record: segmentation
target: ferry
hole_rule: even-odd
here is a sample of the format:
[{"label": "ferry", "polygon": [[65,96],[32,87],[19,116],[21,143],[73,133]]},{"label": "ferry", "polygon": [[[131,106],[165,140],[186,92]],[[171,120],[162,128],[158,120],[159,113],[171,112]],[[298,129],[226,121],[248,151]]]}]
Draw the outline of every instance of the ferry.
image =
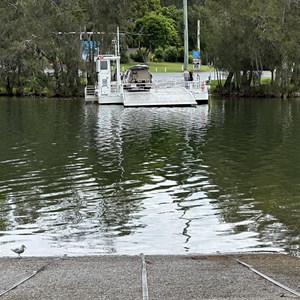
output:
[{"label": "ferry", "polygon": [[120,55],[97,55],[96,61],[97,83],[93,86],[86,86],[84,93],[86,103],[97,103],[101,105],[114,104],[118,104],[127,107],[156,106],[191,106],[208,103],[208,87],[204,81],[197,80],[191,81],[178,80],[178,79],[163,81],[157,81],[153,82],[151,74],[147,65],[137,65],[130,68],[123,75],[120,70]]}]

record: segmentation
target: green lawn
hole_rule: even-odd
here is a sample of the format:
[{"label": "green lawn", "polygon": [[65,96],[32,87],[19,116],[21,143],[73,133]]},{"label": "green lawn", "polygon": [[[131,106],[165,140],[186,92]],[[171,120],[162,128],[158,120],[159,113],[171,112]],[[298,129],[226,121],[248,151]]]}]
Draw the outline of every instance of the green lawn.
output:
[{"label": "green lawn", "polygon": [[[262,76],[261,81],[261,85],[267,85],[267,86],[271,85],[271,79],[270,77],[266,77]],[[210,86],[212,91],[215,90],[219,82],[218,80],[210,80]],[[221,82],[222,86],[224,86],[225,80],[226,79],[222,79]]]},{"label": "green lawn", "polygon": [[[182,72],[183,70],[183,63],[169,63],[165,62],[161,63],[150,62],[148,64],[150,68],[150,72],[154,73],[157,72]],[[137,63],[131,63],[127,64],[121,64],[121,71],[125,71],[128,68],[134,65],[139,64]],[[213,69],[205,65],[202,65],[200,71],[209,71]],[[189,64],[189,69],[192,69],[192,64]]]}]

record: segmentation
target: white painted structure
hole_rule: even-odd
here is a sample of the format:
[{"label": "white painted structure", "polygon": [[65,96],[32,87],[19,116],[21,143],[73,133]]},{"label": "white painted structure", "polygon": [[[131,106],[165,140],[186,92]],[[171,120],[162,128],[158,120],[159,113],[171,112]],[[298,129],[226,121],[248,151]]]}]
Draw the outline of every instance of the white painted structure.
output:
[{"label": "white painted structure", "polygon": [[94,102],[96,101],[100,104],[123,104],[123,86],[121,81],[120,66],[120,57],[111,55],[99,55],[96,60],[96,70],[98,79],[96,87],[87,86],[85,92],[85,100]]}]

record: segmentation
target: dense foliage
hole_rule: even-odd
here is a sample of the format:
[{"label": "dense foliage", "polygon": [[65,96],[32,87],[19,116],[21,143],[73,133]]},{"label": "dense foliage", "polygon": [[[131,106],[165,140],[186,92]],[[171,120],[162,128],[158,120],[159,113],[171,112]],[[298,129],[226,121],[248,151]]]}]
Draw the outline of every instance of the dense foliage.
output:
[{"label": "dense foliage", "polygon": [[[182,0],[6,0],[2,0],[0,4],[0,88],[2,93],[8,95],[45,94],[53,96],[72,96],[81,94],[85,83],[91,84],[95,81],[94,48],[99,47],[101,52],[109,52],[113,50],[112,42],[118,25],[121,32],[121,46],[122,58],[126,59],[125,53],[129,47],[139,47],[138,56],[146,63],[150,58],[159,61],[180,61],[182,56],[183,36],[183,21]],[[217,69],[229,73],[224,86],[218,86],[221,92],[229,93],[236,92],[248,95],[260,89],[263,94],[280,92],[283,96],[300,89],[300,31],[298,30],[300,21],[300,0],[270,0],[266,1],[254,0],[188,0],[189,28],[189,44],[191,50],[197,48],[197,20],[201,19],[201,51],[202,63],[212,63]],[[270,70],[272,74],[272,83],[267,92],[260,81],[261,70]],[[85,55],[82,57],[84,47]]]},{"label": "dense foliage", "polygon": [[270,0],[266,1],[254,0],[250,1],[246,0],[229,0],[223,1],[211,0],[207,0],[206,5],[207,17],[206,21],[208,25],[207,29],[211,34],[206,36],[207,51],[215,67],[229,72],[223,91],[227,92],[234,91],[244,94],[249,95],[253,92],[257,93],[258,88],[252,86],[256,84],[260,85],[260,78],[259,74],[264,70],[270,70],[272,73],[272,81],[268,91],[262,90],[262,94],[275,93],[280,93],[284,96],[299,90],[300,54],[300,33],[299,29],[300,21],[300,0]]}]

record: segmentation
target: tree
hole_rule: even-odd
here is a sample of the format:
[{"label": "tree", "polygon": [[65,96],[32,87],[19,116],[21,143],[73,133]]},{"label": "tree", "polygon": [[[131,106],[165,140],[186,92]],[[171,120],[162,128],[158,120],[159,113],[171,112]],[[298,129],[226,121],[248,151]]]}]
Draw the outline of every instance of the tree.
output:
[{"label": "tree", "polygon": [[[24,86],[31,88],[33,93],[40,91],[47,87],[51,94],[66,95],[71,95],[80,86],[80,82],[78,74],[80,58],[79,51],[80,42],[78,38],[70,35],[64,38],[63,35],[58,35],[59,31],[68,32],[78,30],[78,24],[73,12],[77,8],[76,3],[71,3],[65,0],[58,1],[36,0],[25,0],[23,1],[7,1],[1,2],[0,11],[2,31],[2,42],[0,46],[1,58],[1,66],[0,70],[6,89],[6,93],[10,95],[14,93],[18,95],[22,95],[24,91]],[[45,70],[53,69],[53,76],[47,76]]]},{"label": "tree", "polygon": [[80,53],[81,39],[80,41],[81,31],[90,30],[96,32],[106,32],[106,35],[92,35],[93,39],[100,45],[103,52],[107,51],[111,46],[111,40],[116,35],[109,35],[116,32],[116,26],[127,26],[127,14],[130,10],[132,1],[122,0],[99,1],[91,0],[76,0],[72,1],[64,0],[5,0],[0,3],[0,22],[1,26],[0,51],[0,84],[6,88],[6,93],[10,95],[16,93],[22,95],[25,86],[31,89],[33,93],[40,93],[46,88],[50,95],[57,95],[64,96],[82,94],[83,87],[78,72],[88,69],[92,83],[95,65],[93,60],[86,64],[83,63]]},{"label": "tree", "polygon": [[173,20],[165,17],[165,16],[154,13],[150,13],[139,19],[135,23],[135,32],[139,35],[138,40],[140,47],[145,47],[148,51],[148,55],[152,51],[159,47],[164,48],[168,46],[179,46],[179,41],[178,34],[175,28]]},{"label": "tree", "polygon": [[129,14],[132,20],[133,21],[137,19],[137,18],[141,18],[148,14],[149,12],[153,12],[153,11],[157,12],[159,11],[161,7],[160,4],[160,0],[133,0],[135,1],[131,1],[130,8],[130,14]]},{"label": "tree", "polygon": [[[80,46],[79,32],[80,26],[79,20],[75,16],[79,11],[80,7],[76,1],[72,3],[66,0],[56,1],[51,1],[43,0],[38,1],[32,0],[30,6],[28,6],[28,14],[32,19],[31,26],[31,30],[35,32],[38,37],[36,41],[36,52],[40,55],[40,59],[44,61],[44,65],[50,72],[45,82],[50,95],[69,96],[78,93],[78,90],[81,86],[78,71],[81,67]],[[44,81],[44,76],[40,74],[39,79]]]},{"label": "tree", "polygon": [[[183,0],[161,0],[161,6],[169,6],[174,5],[179,8],[182,8],[183,2]],[[206,0],[189,0],[188,3],[190,5],[203,5],[205,1]]]},{"label": "tree", "polygon": [[1,26],[0,47],[0,78],[2,86],[4,86],[7,94],[9,95],[13,95],[14,88],[17,88],[17,93],[21,95],[24,84],[23,79],[26,78],[26,61],[30,56],[30,50],[28,50],[30,44],[34,38],[26,29],[26,27],[21,26],[24,14],[24,7],[20,2],[12,3],[4,1],[0,3]]},{"label": "tree", "polygon": [[[74,95],[82,93],[83,80],[79,76],[79,71],[84,74],[88,74],[88,84],[93,84],[95,80],[94,46],[99,47],[102,53],[113,52],[112,39],[115,39],[117,25],[127,38],[121,35],[122,49],[126,49],[127,44],[140,48],[146,62],[150,52],[159,49],[165,52],[167,47],[173,56],[175,49],[183,45],[183,21],[182,0],[171,1],[167,0],[3,0],[0,4],[0,88],[10,95],[21,95],[28,91],[32,93],[41,93],[47,90],[50,95]],[[196,48],[197,39],[196,35],[197,19],[201,20],[201,53],[205,52],[208,61],[212,61],[217,69],[229,72],[225,85],[226,92],[232,91],[234,82],[236,90],[249,94],[254,85],[260,85],[258,73],[265,69],[271,70],[274,90],[278,89],[286,94],[300,87],[300,33],[298,29],[300,24],[300,0],[271,0],[267,1],[253,0],[188,0],[190,50]],[[81,38],[92,42],[89,60],[84,63],[80,54]],[[88,35],[87,31],[93,33]]]},{"label": "tree", "polygon": [[297,42],[297,35],[291,24],[299,24],[299,1],[293,1],[271,0],[264,2],[258,0],[254,0],[250,2],[245,0],[229,0],[221,2],[213,0],[208,0],[206,3],[207,15],[210,16],[209,23],[211,33],[208,40],[208,44],[209,52],[216,67],[230,72],[225,84],[226,91],[232,89],[232,81],[234,77],[237,88],[243,93],[249,94],[251,91],[251,85],[255,84],[256,74],[267,68],[272,71],[276,70],[276,76],[274,84],[282,89],[286,89],[290,76],[290,71],[293,65],[299,63],[299,51]]}]

